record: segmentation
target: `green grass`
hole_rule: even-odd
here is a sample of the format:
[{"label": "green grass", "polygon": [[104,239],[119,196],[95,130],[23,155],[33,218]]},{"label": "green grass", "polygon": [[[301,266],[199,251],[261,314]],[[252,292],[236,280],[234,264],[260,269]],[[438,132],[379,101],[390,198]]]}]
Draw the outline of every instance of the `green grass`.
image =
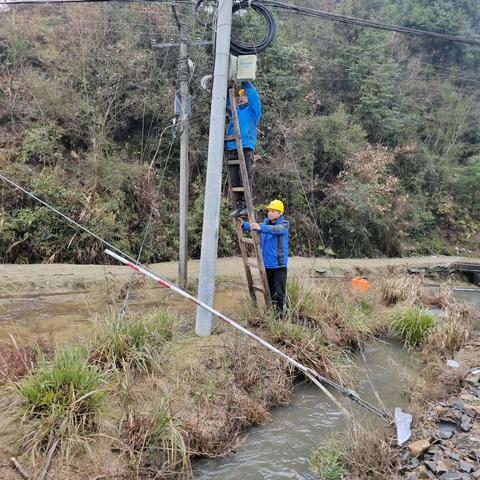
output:
[{"label": "green grass", "polygon": [[99,320],[95,328],[94,339],[91,346],[91,359],[98,364],[108,367],[146,371],[151,371],[157,367],[160,350],[166,342],[172,339],[176,319],[164,310],[160,309],[154,313],[146,316],[128,316],[122,319],[115,313]]},{"label": "green grass", "polygon": [[310,462],[312,470],[320,476],[322,480],[342,480],[343,475],[347,473],[343,463],[344,451],[338,439],[337,438],[333,438],[328,441],[326,445],[313,451]]},{"label": "green grass", "polygon": [[434,318],[426,309],[416,306],[409,306],[397,309],[392,313],[391,326],[392,333],[400,337],[407,347],[411,348],[421,346],[425,341],[429,333],[434,326],[435,322]]},{"label": "green grass", "polygon": [[314,287],[306,282],[297,278],[293,278],[287,281],[286,290],[287,312],[288,317],[314,317],[317,310],[318,299],[315,295]]},{"label": "green grass", "polygon": [[55,440],[60,441],[60,448],[67,446],[72,443],[84,441],[87,436],[97,430],[98,419],[104,405],[105,397],[102,374],[97,368],[88,364],[86,350],[79,347],[69,347],[57,352],[51,361],[41,361],[30,375],[16,385],[21,398],[19,406],[22,416],[23,433],[21,442],[28,451],[38,452],[48,450]]}]

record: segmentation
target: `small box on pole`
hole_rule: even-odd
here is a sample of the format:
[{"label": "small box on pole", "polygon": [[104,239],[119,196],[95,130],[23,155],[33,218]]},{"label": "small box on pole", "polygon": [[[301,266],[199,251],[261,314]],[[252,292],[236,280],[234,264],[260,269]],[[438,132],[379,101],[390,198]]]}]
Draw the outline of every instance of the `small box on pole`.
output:
[{"label": "small box on pole", "polygon": [[256,76],[257,66],[257,55],[244,55],[238,56],[230,55],[229,78],[230,81],[251,81],[255,80]]},{"label": "small box on pole", "polygon": [[237,66],[236,81],[251,81],[255,80],[256,76],[257,66],[257,55],[243,55],[238,57]]}]

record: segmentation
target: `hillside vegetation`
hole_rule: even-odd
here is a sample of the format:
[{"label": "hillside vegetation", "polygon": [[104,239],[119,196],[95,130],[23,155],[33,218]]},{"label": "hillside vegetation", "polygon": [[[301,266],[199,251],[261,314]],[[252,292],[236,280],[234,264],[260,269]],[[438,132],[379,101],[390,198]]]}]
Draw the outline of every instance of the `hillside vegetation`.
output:
[{"label": "hillside vegetation", "polygon": [[[285,201],[292,225],[291,252],[299,255],[388,256],[479,251],[480,240],[480,157],[479,48],[436,39],[414,37],[344,25],[276,12],[278,24],[276,41],[260,55],[257,85],[265,112],[260,127],[254,178],[256,202],[261,206],[274,196]],[[60,5],[19,7],[0,14],[0,170],[5,174],[126,252],[136,255],[145,239],[141,262],[176,260],[178,246],[178,209],[179,131],[171,126],[177,85],[178,48],[153,49],[150,42],[179,40],[169,4],[136,4]],[[108,262],[98,241],[66,225],[60,218],[4,183],[0,189],[0,260],[4,262]],[[472,37],[480,36],[480,15],[473,0],[431,2],[426,0],[303,1],[299,4],[390,23]],[[199,86],[201,77],[212,72],[212,52],[206,47],[190,47],[190,56],[195,66],[189,85],[194,100],[191,122],[190,255],[199,257],[208,138],[210,94]],[[222,204],[219,255],[236,255],[237,248],[226,196]],[[192,38],[210,38],[210,33],[195,23],[190,7],[182,5],[178,11],[189,22]],[[245,35],[259,27],[247,14],[236,19]]]}]

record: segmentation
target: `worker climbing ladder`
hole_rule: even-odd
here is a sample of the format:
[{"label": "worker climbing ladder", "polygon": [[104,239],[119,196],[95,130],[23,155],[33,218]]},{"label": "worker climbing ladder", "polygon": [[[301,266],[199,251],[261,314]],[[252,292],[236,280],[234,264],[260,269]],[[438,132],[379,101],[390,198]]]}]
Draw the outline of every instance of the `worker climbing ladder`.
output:
[{"label": "worker climbing ladder", "polygon": [[[271,306],[271,300],[267,277],[263,260],[259,232],[255,231],[251,231],[251,237],[246,236],[239,222],[234,220],[238,240],[246,275],[250,296],[257,304],[257,293],[262,294],[267,307]],[[244,193],[245,202],[248,214],[248,221],[252,223],[256,222],[252,196],[252,192],[247,170],[241,137],[236,104],[235,88],[233,86],[229,91],[230,104],[234,129],[234,135],[229,136],[225,135],[225,144],[230,141],[235,141],[237,149],[238,159],[230,159],[225,155],[229,177],[229,191],[233,206],[235,204],[235,193]],[[238,187],[232,187],[232,180],[230,177],[230,166],[238,165],[242,182],[242,186]],[[252,269],[258,270],[261,286],[255,284]]]}]

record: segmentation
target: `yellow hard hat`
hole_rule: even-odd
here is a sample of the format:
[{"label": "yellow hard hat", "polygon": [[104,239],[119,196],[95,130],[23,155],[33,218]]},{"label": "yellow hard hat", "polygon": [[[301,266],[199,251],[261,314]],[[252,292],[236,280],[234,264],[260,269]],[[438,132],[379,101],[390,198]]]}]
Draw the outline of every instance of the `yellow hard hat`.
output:
[{"label": "yellow hard hat", "polygon": [[279,211],[282,213],[284,213],[284,205],[282,201],[275,199],[274,201],[273,199],[267,207],[267,209],[271,209]]},{"label": "yellow hard hat", "polygon": [[240,96],[244,96],[246,92],[245,93],[245,89],[241,89],[238,91],[238,95]]}]

